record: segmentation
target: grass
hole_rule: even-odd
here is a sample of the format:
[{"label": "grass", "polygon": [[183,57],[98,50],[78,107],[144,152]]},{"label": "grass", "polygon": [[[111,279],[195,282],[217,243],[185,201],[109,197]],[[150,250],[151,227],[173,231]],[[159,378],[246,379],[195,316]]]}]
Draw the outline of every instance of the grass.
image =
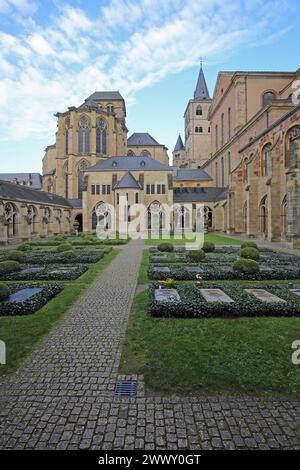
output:
[{"label": "grass", "polygon": [[15,371],[26,358],[31,353],[46,334],[57,324],[68,309],[83,292],[95,279],[101,272],[115,257],[119,253],[114,249],[98,262],[89,266],[89,269],[81,277],[74,281],[66,281],[61,283],[64,284],[64,290],[37,312],[31,315],[10,317],[0,317],[0,339],[6,343],[6,349],[7,365],[0,365],[0,375],[9,374]]},{"label": "grass", "polygon": [[300,379],[299,368],[291,363],[292,350],[291,345],[293,341],[300,338],[300,318],[242,318],[233,320],[215,319],[175,319],[153,318],[147,313],[148,303],[148,294],[145,290],[136,297],[126,333],[120,368],[121,374],[144,374],[147,392],[151,394],[193,394],[217,392],[227,393],[255,393],[270,395],[291,395],[300,396]]},{"label": "grass", "polygon": [[[208,242],[212,242],[216,244],[217,245],[241,245],[242,241],[233,238],[225,237],[221,235],[213,233],[206,233],[204,237],[204,240]],[[190,243],[194,241],[183,238],[184,239],[175,239],[174,236],[171,236],[170,239],[164,240],[160,238],[161,239],[153,239],[147,238],[149,239],[145,240],[145,244],[149,246],[154,246],[158,244],[163,241],[167,241],[172,243],[175,245],[183,245],[186,243]]]},{"label": "grass", "polygon": [[139,272],[138,280],[138,284],[144,284],[148,282],[149,281],[148,276],[149,260],[150,254],[149,250],[144,250],[142,255],[142,259]]}]

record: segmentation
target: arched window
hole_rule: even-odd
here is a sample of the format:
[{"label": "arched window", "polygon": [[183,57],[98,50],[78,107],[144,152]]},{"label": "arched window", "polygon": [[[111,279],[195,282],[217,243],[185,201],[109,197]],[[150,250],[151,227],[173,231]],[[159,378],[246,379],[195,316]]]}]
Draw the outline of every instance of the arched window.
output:
[{"label": "arched window", "polygon": [[282,202],[281,207],[281,233],[282,237],[285,237],[287,232],[287,197],[285,196]]},{"label": "arched window", "polygon": [[265,145],[262,151],[262,165],[261,163],[262,171],[262,176],[270,176],[272,167],[271,154],[272,144],[268,143],[270,144]]},{"label": "arched window", "polygon": [[127,155],[128,156],[135,156],[134,152],[132,150],[128,150]]},{"label": "arched window", "polygon": [[65,121],[65,154],[68,155],[69,153],[69,135],[70,119],[68,116]]},{"label": "arched window", "polygon": [[101,118],[97,118],[96,125],[96,153],[98,154],[102,154],[106,155],[107,153],[107,124],[105,120]]},{"label": "arched window", "polygon": [[212,228],[213,213],[211,208],[207,206],[205,206],[204,209],[204,225],[206,229]]},{"label": "arched window", "polygon": [[67,162],[64,164],[63,171],[65,183],[65,198],[68,199],[69,187],[68,182],[68,162]]},{"label": "arched window", "polygon": [[113,111],[114,113],[114,107],[110,102],[107,106],[107,111],[112,113]]},{"label": "arched window", "polygon": [[295,168],[300,168],[300,126],[298,125],[296,126],[295,126],[289,130],[286,136],[286,157],[285,161],[286,167]]},{"label": "arched window", "polygon": [[7,234],[8,238],[11,238],[17,235],[18,231],[18,212],[17,208],[14,204],[10,203],[6,203],[4,207],[4,217],[7,227]]},{"label": "arched window", "polygon": [[81,199],[84,188],[84,173],[89,165],[87,161],[83,160],[82,159],[79,163],[77,171],[78,179],[78,198]]},{"label": "arched window", "polygon": [[221,145],[224,145],[224,134],[225,136],[224,131],[224,113],[222,113],[221,118]]},{"label": "arched window", "polygon": [[263,196],[265,197],[261,200],[259,211],[260,221],[260,232],[266,236],[268,235],[268,203],[267,196]]},{"label": "arched window", "polygon": [[29,205],[27,209],[27,219],[28,223],[30,226],[30,233],[32,234],[36,233],[36,224],[37,214],[37,210],[34,205]]},{"label": "arched window", "polygon": [[263,107],[267,106],[269,104],[273,101],[276,100],[276,96],[274,92],[268,91],[263,94]]},{"label": "arched window", "polygon": [[146,156],[151,157],[151,155],[149,151],[148,150],[144,150],[141,152],[141,156]]},{"label": "arched window", "polygon": [[147,225],[149,230],[161,229],[165,229],[166,227],[166,215],[161,205],[158,201],[154,201],[149,205],[147,213]]},{"label": "arched window", "polygon": [[78,153],[82,154],[85,153],[89,153],[90,151],[90,122],[87,116],[83,115],[84,116],[81,116],[79,120],[78,135]]},{"label": "arched window", "polygon": [[198,105],[196,109],[196,115],[201,116],[203,115],[201,114],[203,114],[201,105]]}]

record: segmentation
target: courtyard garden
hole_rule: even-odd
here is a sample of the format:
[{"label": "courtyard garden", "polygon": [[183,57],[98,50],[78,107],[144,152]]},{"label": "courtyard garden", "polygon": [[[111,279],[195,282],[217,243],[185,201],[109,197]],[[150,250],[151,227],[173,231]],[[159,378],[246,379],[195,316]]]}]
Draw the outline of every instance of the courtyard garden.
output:
[{"label": "courtyard garden", "polygon": [[161,242],[157,246],[144,251],[139,278],[140,292],[135,299],[125,338],[120,370],[121,374],[144,374],[147,394],[181,394],[216,393],[255,393],[277,395],[299,395],[300,385],[299,369],[291,362],[292,344],[300,335],[300,258],[281,252],[259,248],[250,242],[235,246],[216,245],[207,238],[203,249],[191,252],[173,243]]},{"label": "courtyard garden", "polygon": [[41,340],[60,319],[67,310],[82,293],[114,258],[118,252],[117,245],[128,242],[120,240],[99,241],[93,234],[87,236],[77,237],[70,237],[60,236],[24,243],[19,246],[0,250],[0,337],[5,342],[7,350],[7,364],[0,367],[0,373],[5,374],[13,372]]}]

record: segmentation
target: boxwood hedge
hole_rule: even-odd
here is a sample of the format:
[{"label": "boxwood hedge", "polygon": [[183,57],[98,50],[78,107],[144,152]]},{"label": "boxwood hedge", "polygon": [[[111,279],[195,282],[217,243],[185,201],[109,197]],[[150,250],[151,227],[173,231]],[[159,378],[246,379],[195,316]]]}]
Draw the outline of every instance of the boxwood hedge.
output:
[{"label": "boxwood hedge", "polygon": [[88,267],[85,265],[70,265],[72,266],[64,265],[63,267],[64,271],[58,271],[62,268],[61,264],[57,265],[53,265],[35,266],[30,266],[30,268],[42,268],[38,271],[25,271],[29,269],[28,266],[23,266],[22,271],[10,273],[4,273],[0,274],[0,280],[4,280],[9,281],[14,280],[18,281],[20,280],[24,281],[47,280],[75,280],[85,272],[87,271]]},{"label": "boxwood hedge", "polygon": [[73,251],[68,252],[57,253],[49,252],[31,251],[30,253],[26,253],[25,259],[22,263],[31,264],[37,264],[41,265],[48,264],[64,263],[71,264],[76,264],[95,263],[102,259],[104,255],[104,250],[96,250],[90,253],[83,253],[79,251],[74,253]]},{"label": "boxwood hedge", "polygon": [[14,284],[8,286],[9,290],[9,294],[15,293],[19,290],[26,288],[37,287],[42,288],[42,291],[35,294],[29,299],[24,301],[18,302],[12,302],[5,300],[0,301],[0,316],[7,316],[26,315],[34,313],[40,309],[63,289],[63,286],[55,283],[45,285],[29,284]]},{"label": "boxwood hedge", "polygon": [[[168,302],[159,302],[155,300],[154,293],[155,288],[158,288],[159,283],[152,283],[149,289],[150,300],[149,305],[149,311],[153,316],[160,317],[196,317],[200,318],[209,317],[225,317],[229,318],[265,316],[300,316],[300,298],[291,292],[286,288],[267,284],[267,283],[251,285],[236,286],[231,286],[215,283],[204,284],[200,287],[215,288],[219,288],[233,299],[234,303],[207,302],[201,294],[199,287],[192,283],[185,283],[175,284],[174,287],[178,292],[180,297],[180,301]],[[245,288],[262,288],[279,297],[286,301],[286,303],[267,303],[257,300],[253,294],[245,292]]]},{"label": "boxwood hedge", "polygon": [[[219,263],[202,263],[194,264],[190,263],[190,266],[196,266],[202,269],[200,273],[189,271],[186,264],[165,263],[157,264],[151,264],[148,271],[149,278],[153,280],[163,280],[168,278],[172,278],[176,280],[193,280],[200,277],[205,280],[271,280],[287,279],[286,280],[300,279],[300,266],[288,266],[280,265],[272,267],[260,264],[260,271],[256,273],[246,273],[232,270],[232,266]],[[169,273],[152,269],[155,268],[163,267],[167,266],[171,269]]]}]

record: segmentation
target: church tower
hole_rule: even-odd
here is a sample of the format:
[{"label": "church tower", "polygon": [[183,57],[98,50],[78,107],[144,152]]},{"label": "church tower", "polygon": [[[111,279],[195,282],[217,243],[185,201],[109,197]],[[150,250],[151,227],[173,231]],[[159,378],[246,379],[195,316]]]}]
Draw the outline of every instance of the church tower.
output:
[{"label": "church tower", "polygon": [[184,145],[180,133],[179,135],[173,151],[172,153],[173,155],[173,166],[183,168],[188,166],[186,158],[186,153]]},{"label": "church tower", "polygon": [[185,122],[185,146],[187,166],[191,168],[200,168],[209,158],[211,151],[211,130],[208,118],[209,109],[212,101],[210,97],[201,62],[201,64],[196,87],[193,99],[189,100],[184,116]]}]

